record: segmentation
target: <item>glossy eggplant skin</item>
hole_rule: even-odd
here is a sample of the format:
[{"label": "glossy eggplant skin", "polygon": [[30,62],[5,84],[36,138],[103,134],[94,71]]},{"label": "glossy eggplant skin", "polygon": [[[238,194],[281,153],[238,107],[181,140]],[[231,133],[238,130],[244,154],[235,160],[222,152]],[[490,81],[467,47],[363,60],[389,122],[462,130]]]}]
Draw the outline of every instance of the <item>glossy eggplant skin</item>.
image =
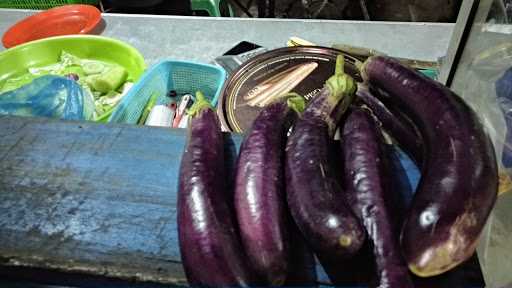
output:
[{"label": "glossy eggplant skin", "polygon": [[341,188],[337,182],[332,168],[329,164],[329,144],[337,123],[341,114],[335,107],[341,105],[346,108],[352,99],[343,99],[341,104],[337,100],[332,99],[330,89],[326,86],[309,104],[300,118],[296,121],[293,132],[289,137],[286,148],[286,189],[289,208],[295,222],[310,246],[316,254],[326,254],[341,257],[353,256],[361,247],[365,239],[365,234],[361,224],[343,199]]},{"label": "glossy eggplant skin", "polygon": [[235,180],[235,204],[242,242],[248,257],[249,262],[255,271],[266,279],[267,285],[281,285],[286,279],[289,266],[289,244],[290,240],[287,219],[286,197],[284,189],[284,150],[286,143],[286,134],[290,127],[291,121],[295,113],[285,101],[281,101],[265,106],[253,123],[241,146],[237,164]]},{"label": "glossy eggplant skin", "polygon": [[188,138],[185,151],[182,157],[179,177],[178,198],[178,229],[180,248],[182,260],[188,281],[190,286],[208,286],[212,287],[227,286],[248,286],[252,283],[254,275],[248,266],[236,229],[234,213],[228,203],[232,202],[232,195],[225,189],[224,176],[224,157],[223,136],[220,128],[220,124],[215,112],[211,108],[207,107],[197,112],[190,122]]},{"label": "glossy eggplant skin", "polygon": [[373,117],[367,109],[354,108],[344,123],[342,130],[342,146],[345,188],[348,203],[365,227],[375,257],[378,282],[378,288],[407,288],[414,287],[411,280],[406,262],[401,254],[397,224],[392,212],[393,209],[397,209],[389,199],[396,199],[395,191],[391,191],[391,184],[386,173],[390,166],[386,158],[385,149],[381,133]]},{"label": "glossy eggplant skin", "polygon": [[362,67],[363,78],[370,84],[389,93],[389,101],[398,107],[411,119],[421,134],[426,151],[421,179],[402,229],[401,236],[401,246],[410,270],[419,276],[425,277],[437,275],[449,270],[471,257],[476,247],[479,236],[496,200],[498,181],[497,165],[493,146],[477,116],[465,102],[446,87],[388,58],[378,56],[369,58]]},{"label": "glossy eggplant skin", "polygon": [[423,142],[417,130],[408,118],[404,117],[400,112],[390,109],[376,97],[373,94],[367,87],[360,85],[356,93],[357,98],[367,105],[381,124],[383,129],[390,134],[390,136],[396,140],[399,146],[411,156],[417,165],[421,166],[424,156]]}]

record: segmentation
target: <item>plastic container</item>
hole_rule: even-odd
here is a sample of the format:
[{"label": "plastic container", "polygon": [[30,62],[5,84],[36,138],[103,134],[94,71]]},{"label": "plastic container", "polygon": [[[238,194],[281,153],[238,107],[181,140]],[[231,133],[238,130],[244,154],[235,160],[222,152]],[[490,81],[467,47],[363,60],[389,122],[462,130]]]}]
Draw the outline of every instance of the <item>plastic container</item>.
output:
[{"label": "plastic container", "polygon": [[56,36],[82,34],[96,34],[92,33],[101,21],[102,17],[99,9],[91,5],[65,5],[36,13],[21,20],[9,28],[4,34],[2,40],[4,47],[9,48],[32,41]]},{"label": "plastic container", "polygon": [[99,2],[99,0],[4,0],[0,2],[0,8],[28,9],[32,9],[36,10],[47,9],[59,6],[70,4],[84,4],[97,5]]},{"label": "plastic container", "polygon": [[169,91],[175,90],[178,95],[193,94],[197,91],[203,92],[207,99],[211,102],[213,106],[217,105],[218,99],[226,78],[226,73],[223,68],[215,66],[182,61],[164,60],[150,68],[123,98],[110,118],[109,122],[136,124],[141,116],[146,105],[153,94],[158,94],[157,104],[166,102],[165,100]]},{"label": "plastic container", "polygon": [[224,0],[191,0],[191,6],[192,10],[196,12],[201,11],[207,12],[208,16],[217,17],[233,17],[234,13],[232,8],[228,1]]},{"label": "plastic container", "polygon": [[[59,58],[63,50],[76,56],[85,59],[98,60],[110,63],[115,63],[125,68],[129,74],[128,78],[136,82],[144,71],[145,67],[144,60],[141,54],[133,47],[121,41],[106,37],[90,35],[71,35],[54,37],[38,40],[17,46],[0,53],[0,86],[7,78],[14,77],[27,73],[28,68],[45,66],[59,62]],[[105,122],[113,111],[108,111],[99,117],[98,121]]]}]

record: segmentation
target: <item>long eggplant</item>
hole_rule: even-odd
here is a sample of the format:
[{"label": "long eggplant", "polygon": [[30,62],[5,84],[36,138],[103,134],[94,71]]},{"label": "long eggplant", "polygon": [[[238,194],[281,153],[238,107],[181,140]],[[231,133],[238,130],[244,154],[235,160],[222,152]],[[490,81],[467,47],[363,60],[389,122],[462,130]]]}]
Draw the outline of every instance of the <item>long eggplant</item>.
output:
[{"label": "long eggplant", "polygon": [[287,287],[310,287],[317,286],[317,282],[316,263],[314,255],[310,248],[307,244],[303,236],[289,215],[290,255],[290,262],[287,277],[284,286]]},{"label": "long eggplant", "polygon": [[390,95],[386,99],[401,109],[413,122],[418,129],[423,139],[426,153],[421,179],[401,232],[401,246],[410,270],[417,275],[425,277],[440,274],[451,269],[471,257],[476,248],[479,236],[496,200],[498,185],[498,173],[494,149],[490,140],[476,114],[461,98],[444,86],[388,58],[378,56],[369,58],[362,67],[363,78],[372,86],[382,89]]},{"label": "long eggplant", "polygon": [[370,108],[372,112],[381,124],[383,129],[390,134],[390,136],[396,140],[399,146],[405,150],[413,159],[420,167],[424,157],[423,142],[416,127],[411,123],[409,119],[405,117],[398,111],[393,111],[389,108],[370,92],[368,88],[363,85],[359,85],[356,94],[359,99]]},{"label": "long eggplant", "polygon": [[375,257],[379,288],[403,288],[414,287],[407,266],[400,249],[397,224],[392,211],[401,207],[394,207],[395,203],[389,200],[396,199],[396,191],[392,191],[387,173],[389,166],[389,161],[386,157],[382,136],[373,117],[368,110],[360,108],[354,108],[346,120],[342,129],[342,150],[344,162],[344,179],[348,202],[364,225]]},{"label": "long eggplant", "polygon": [[350,256],[356,253],[364,242],[365,234],[361,224],[341,197],[342,191],[337,182],[332,168],[329,164],[329,143],[334,133],[338,120],[351,102],[356,88],[354,81],[351,77],[343,73],[343,59],[341,55],[338,59],[336,74],[329,79],[322,90],[308,105],[300,118],[296,122],[294,129],[288,140],[286,148],[286,189],[289,208],[294,220],[308,243],[316,253],[342,256]]},{"label": "long eggplant", "polygon": [[286,136],[296,112],[302,112],[305,105],[303,96],[294,96],[265,106],[253,123],[241,146],[237,164],[235,180],[235,206],[243,245],[248,256],[248,260],[255,271],[266,279],[267,285],[282,285],[286,279],[290,260],[288,245],[290,241],[287,219],[286,195],[284,189],[284,150],[286,143]]},{"label": "long eggplant", "polygon": [[248,286],[254,282],[254,275],[248,265],[236,230],[234,213],[228,204],[232,199],[232,195],[225,189],[224,176],[224,154],[223,137],[218,119],[215,112],[204,98],[201,93],[197,93],[197,100],[190,110],[192,117],[185,151],[182,157],[179,176],[178,199],[178,230],[181,255],[187,279],[191,286]]}]

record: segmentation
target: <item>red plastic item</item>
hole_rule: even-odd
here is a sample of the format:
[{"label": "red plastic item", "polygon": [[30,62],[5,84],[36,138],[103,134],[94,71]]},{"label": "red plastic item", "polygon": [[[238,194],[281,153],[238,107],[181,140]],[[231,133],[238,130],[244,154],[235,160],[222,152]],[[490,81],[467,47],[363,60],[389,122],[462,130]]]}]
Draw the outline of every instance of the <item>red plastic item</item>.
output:
[{"label": "red plastic item", "polygon": [[76,34],[87,34],[93,30],[101,21],[101,13],[96,7],[89,5],[67,5],[59,7],[53,8],[30,16],[18,22],[7,30],[3,37],[2,41],[5,48],[9,48],[31,41],[54,36]]}]

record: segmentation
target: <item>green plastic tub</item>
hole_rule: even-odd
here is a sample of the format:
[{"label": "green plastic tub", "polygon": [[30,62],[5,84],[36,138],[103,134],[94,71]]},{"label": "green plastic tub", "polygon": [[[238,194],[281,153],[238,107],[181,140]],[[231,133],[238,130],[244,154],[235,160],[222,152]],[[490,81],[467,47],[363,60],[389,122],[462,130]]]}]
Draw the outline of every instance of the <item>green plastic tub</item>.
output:
[{"label": "green plastic tub", "polygon": [[[146,68],[143,57],[137,49],[121,41],[106,37],[90,35],[70,35],[47,38],[23,44],[12,48],[0,53],[0,87],[9,77],[17,77],[27,73],[28,68],[45,66],[59,62],[60,55],[63,50],[84,59],[98,60],[110,63],[115,63],[125,68],[129,74],[129,78],[135,82],[140,78]],[[106,122],[116,107],[99,117],[98,122]]]},{"label": "green plastic tub", "polygon": [[59,6],[70,4],[84,4],[97,5],[99,2],[99,0],[0,0],[0,8],[26,9],[31,9],[38,10],[47,9]]}]

